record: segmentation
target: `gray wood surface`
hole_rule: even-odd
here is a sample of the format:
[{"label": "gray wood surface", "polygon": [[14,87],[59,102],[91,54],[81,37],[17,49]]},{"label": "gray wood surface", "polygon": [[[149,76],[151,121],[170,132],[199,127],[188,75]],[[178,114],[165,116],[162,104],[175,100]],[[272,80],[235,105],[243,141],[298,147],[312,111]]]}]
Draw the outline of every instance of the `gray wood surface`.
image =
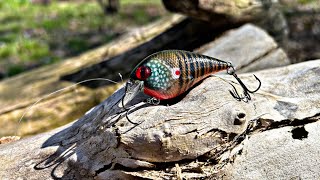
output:
[{"label": "gray wood surface", "polygon": [[[319,143],[316,139],[319,135],[320,86],[319,82],[320,68],[320,59],[303,63],[253,73],[262,80],[262,88],[252,96],[252,100],[248,103],[236,101],[228,91],[231,87],[230,83],[236,84],[234,79],[228,75],[221,75],[208,78],[188,93],[183,99],[172,105],[147,105],[140,100],[146,97],[139,95],[127,105],[136,105],[129,114],[130,120],[140,123],[136,126],[132,124],[125,118],[119,101],[124,93],[124,88],[120,89],[103,103],[93,109],[78,121],[54,131],[0,146],[0,178],[16,178],[38,179],[62,177],[63,178],[89,178],[108,179],[117,177],[126,178],[141,177],[152,178],[207,177],[218,178],[224,176],[234,179],[251,178],[266,179],[270,177],[274,179],[278,178],[305,177],[319,178],[320,167],[316,160],[319,156]],[[251,89],[256,86],[253,76],[249,74],[238,75]],[[300,136],[293,131],[298,128],[306,128],[307,136]],[[247,138],[241,142],[239,135]],[[300,162],[288,165],[292,160]],[[267,161],[272,164],[264,165]]]}]

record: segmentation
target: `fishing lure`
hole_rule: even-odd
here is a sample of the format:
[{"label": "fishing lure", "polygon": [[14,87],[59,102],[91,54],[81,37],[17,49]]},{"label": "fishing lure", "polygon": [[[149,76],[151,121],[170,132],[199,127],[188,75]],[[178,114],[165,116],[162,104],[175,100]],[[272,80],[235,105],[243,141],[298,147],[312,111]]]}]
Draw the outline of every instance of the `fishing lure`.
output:
[{"label": "fishing lure", "polygon": [[[126,112],[126,116],[129,122],[133,124],[138,124],[131,121],[128,117],[129,109],[125,107],[124,99],[128,95],[129,102],[141,89],[146,94],[152,97],[151,104],[158,104],[161,100],[172,99],[184,93],[200,81],[209,76],[219,71],[226,70],[229,75],[233,75],[243,89],[243,96],[240,96],[235,87],[231,84],[233,88],[233,91],[229,90],[231,94],[236,100],[248,102],[251,98],[249,93],[253,93],[259,90],[261,86],[261,82],[254,74],[254,76],[259,82],[259,86],[254,90],[249,90],[239,78],[235,72],[235,68],[230,62],[226,62],[215,58],[186,51],[180,50],[165,50],[153,54],[147,57],[134,68],[130,75],[130,77],[125,86],[125,92],[122,98],[122,107]],[[90,81],[103,80],[115,83],[117,83],[108,79],[98,78],[90,79],[80,82],[68,87],[58,90],[40,99],[30,106],[23,114],[19,120],[19,124],[28,111],[34,107],[40,101],[56,93],[79,84]]]},{"label": "fishing lure", "polygon": [[[159,101],[174,98],[184,93],[200,81],[209,76],[219,71],[226,70],[228,74],[233,75],[242,87],[244,96],[240,96],[233,85],[233,91],[229,90],[232,96],[239,101],[247,101],[252,100],[249,93],[253,93],[259,90],[261,86],[261,82],[254,74],[254,76],[259,82],[259,86],[254,90],[249,90],[238,77],[235,72],[235,68],[230,62],[226,62],[215,58],[186,51],[180,50],[167,50],[155,53],[147,57],[134,68],[130,75],[130,78],[126,86],[132,87],[133,86],[140,86],[144,93]],[[126,87],[127,92],[128,87]]]}]

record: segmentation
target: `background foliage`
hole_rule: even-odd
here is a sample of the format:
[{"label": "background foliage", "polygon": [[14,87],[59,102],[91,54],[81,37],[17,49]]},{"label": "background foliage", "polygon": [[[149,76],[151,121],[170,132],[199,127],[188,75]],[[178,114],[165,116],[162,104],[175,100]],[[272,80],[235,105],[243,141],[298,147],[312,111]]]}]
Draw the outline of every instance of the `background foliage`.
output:
[{"label": "background foliage", "polygon": [[121,5],[118,13],[111,15],[105,15],[102,9],[96,1],[81,1],[77,0],[69,1],[52,1],[47,5],[35,4],[28,0],[0,0],[0,78],[8,77],[39,66],[56,62],[68,57],[77,55],[87,50],[108,42],[130,29],[147,23],[155,20],[167,14],[159,0],[154,0],[150,1],[144,0],[134,1],[124,0],[120,1]]}]

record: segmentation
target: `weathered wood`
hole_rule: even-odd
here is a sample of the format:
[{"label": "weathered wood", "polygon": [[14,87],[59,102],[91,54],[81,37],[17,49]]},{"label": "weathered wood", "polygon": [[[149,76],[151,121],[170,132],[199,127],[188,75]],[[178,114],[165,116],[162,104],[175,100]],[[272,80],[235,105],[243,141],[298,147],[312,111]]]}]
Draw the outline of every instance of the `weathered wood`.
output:
[{"label": "weathered wood", "polygon": [[[75,83],[61,80],[63,76],[73,73],[109,58],[119,55],[128,50],[133,49],[150,40],[158,36],[186,18],[178,15],[174,15],[166,18],[138,29],[133,30],[116,40],[96,49],[76,57],[51,65],[34,70],[0,82],[0,126],[6,128],[0,130],[0,137],[6,135],[13,135],[17,127],[17,122],[22,115],[24,111],[28,109],[34,102],[48,94],[74,84]],[[19,136],[44,130],[48,127],[53,126],[58,127],[67,120],[71,121],[81,116],[86,111],[100,102],[99,97],[95,91],[89,88],[78,86],[67,90],[53,96],[38,104],[32,116],[32,111],[27,114],[24,120],[29,122],[21,124],[21,129],[27,129],[23,127],[31,126],[27,132],[19,132]],[[115,87],[105,88],[104,93],[110,95],[118,86]]]},{"label": "weathered wood", "polygon": [[285,53],[269,35],[263,30],[253,25],[247,24],[233,31],[228,31],[225,35],[206,45],[197,50],[197,52],[220,59],[231,62],[237,69],[238,72],[247,72],[282,66],[290,64],[290,61]]},{"label": "weathered wood", "polygon": [[16,141],[20,139],[20,137],[18,136],[7,136],[5,137],[1,137],[0,140],[0,144],[4,144]]},{"label": "weathered wood", "polygon": [[179,12],[195,18],[199,18],[203,20],[213,22],[217,24],[224,24],[240,22],[248,22],[256,19],[258,15],[260,15],[265,12],[268,4],[271,5],[271,2],[267,1],[255,0],[231,0],[227,1],[221,0],[189,0],[181,1],[167,0],[163,0],[163,3],[168,10],[175,12]]},{"label": "weathered wood", "polygon": [[288,34],[288,30],[287,23],[279,6],[278,1],[262,0],[227,0],[229,1],[221,0],[186,0],[182,1],[168,0],[162,0],[166,8],[171,11],[181,13],[197,19],[201,19],[208,22],[210,24],[214,24],[217,26],[225,26],[229,24],[240,23],[245,23],[250,22],[255,23],[263,27],[274,36],[278,39],[284,39]]},{"label": "weathered wood", "polygon": [[[103,103],[96,107],[79,120],[69,125],[56,130],[9,144],[0,145],[0,179],[6,178],[49,179],[61,177],[65,179],[83,178],[114,179],[118,177],[124,179],[141,177],[153,179],[159,177],[168,179],[180,176],[184,178],[214,178],[225,177],[235,179],[253,179],[257,177],[261,179],[288,179],[295,177],[316,179],[320,178],[319,153],[319,138],[320,90],[319,78],[320,74],[320,60],[316,60],[284,67],[254,72],[262,81],[262,87],[258,92],[252,95],[252,100],[248,103],[236,101],[227,90],[232,88],[229,83],[233,84],[241,91],[234,79],[228,75],[221,75],[208,78],[189,92],[179,101],[174,104],[153,106],[140,103],[144,96],[140,95],[127,104],[135,106],[129,114],[130,121],[139,122],[138,126],[131,124],[125,117],[119,102],[124,92],[124,88],[120,89]],[[252,74],[239,75],[248,87],[255,87],[257,82],[253,80]],[[294,132],[299,128],[303,129],[308,133],[304,134]],[[238,135],[244,135],[244,131],[247,137],[243,142]],[[230,149],[234,151],[227,151],[221,155],[221,151]]]},{"label": "weathered wood", "polygon": [[[317,117],[317,122],[299,126],[288,126],[276,129],[269,130],[261,133],[252,135],[250,138],[243,142],[243,146],[242,153],[246,155],[239,156],[235,159],[234,163],[229,165],[229,167],[225,169],[226,178],[231,179],[319,179],[320,175],[319,171],[320,165],[318,162],[320,155],[319,149],[320,147],[319,139],[320,117]],[[306,124],[308,119],[304,119]]]}]

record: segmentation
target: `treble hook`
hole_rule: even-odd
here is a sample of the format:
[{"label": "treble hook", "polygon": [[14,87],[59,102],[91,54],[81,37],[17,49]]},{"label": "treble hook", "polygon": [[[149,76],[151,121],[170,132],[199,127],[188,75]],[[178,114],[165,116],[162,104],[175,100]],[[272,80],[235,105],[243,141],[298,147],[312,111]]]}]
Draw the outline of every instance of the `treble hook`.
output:
[{"label": "treble hook", "polygon": [[129,113],[131,109],[125,107],[124,102],[125,97],[127,92],[128,86],[128,84],[132,83],[129,81],[127,81],[125,87],[125,92],[123,96],[121,101],[122,103],[122,107],[126,112],[125,117],[126,115],[126,118],[130,123],[135,125],[139,125],[139,123],[136,123],[130,120],[128,116]]},{"label": "treble hook", "polygon": [[[237,81],[238,81],[241,86],[242,87],[244,96],[242,98],[239,94],[234,86],[234,85],[231,84],[232,88],[233,86],[233,91],[229,90],[229,91],[233,97],[239,101],[244,100],[242,101],[247,102],[252,99],[249,93],[253,93],[257,92],[260,88],[261,86],[261,82],[259,78],[255,75],[253,73],[253,75],[258,82],[259,82],[259,86],[254,90],[249,90],[245,85],[240,79],[235,72],[235,70],[231,63],[229,63],[229,69],[228,67],[227,72],[229,75],[233,75]],[[231,68],[231,72],[230,70]]]}]

